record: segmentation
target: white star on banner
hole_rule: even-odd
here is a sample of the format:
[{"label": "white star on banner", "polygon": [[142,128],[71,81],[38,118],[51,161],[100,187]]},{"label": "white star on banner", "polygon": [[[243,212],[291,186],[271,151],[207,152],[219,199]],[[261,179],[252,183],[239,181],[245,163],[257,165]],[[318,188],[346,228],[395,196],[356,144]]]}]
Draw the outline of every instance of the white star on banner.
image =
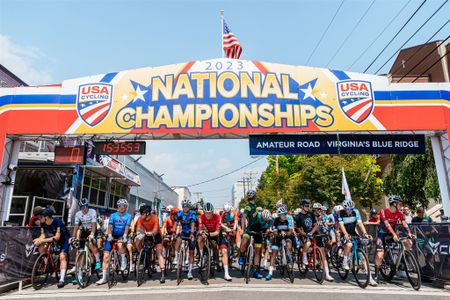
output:
[{"label": "white star on banner", "polygon": [[308,83],[308,87],[305,89],[300,89],[304,94],[303,100],[306,100],[308,98],[312,98],[310,99],[316,100],[316,99],[312,94],[313,90],[310,83],[309,85]]},{"label": "white star on banner", "polygon": [[139,86],[138,85],[135,91],[136,92],[136,96],[133,100],[133,102],[134,102],[140,99],[140,100],[145,101],[144,96],[148,91],[149,90],[141,90]]}]

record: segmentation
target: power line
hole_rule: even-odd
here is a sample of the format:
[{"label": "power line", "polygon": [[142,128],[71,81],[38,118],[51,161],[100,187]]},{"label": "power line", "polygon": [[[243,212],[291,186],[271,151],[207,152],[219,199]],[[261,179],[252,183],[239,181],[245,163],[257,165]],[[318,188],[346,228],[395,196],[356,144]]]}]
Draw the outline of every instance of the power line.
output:
[{"label": "power line", "polygon": [[375,72],[377,74],[393,57],[410,41],[426,24],[434,17],[436,13],[438,13],[441,8],[449,1],[447,0],[428,18],[407,40],[399,47],[400,48],[396,51],[395,51],[389,59]]},{"label": "power line", "polygon": [[421,60],[415,65],[404,75],[396,82],[398,83],[409,74],[418,66],[433,52],[437,49],[450,38],[450,34],[446,39],[440,42],[436,47],[431,50],[425,55],[424,56],[422,60]]},{"label": "power line", "polygon": [[347,69],[349,70],[353,67],[355,63],[359,61],[364,54],[368,51],[387,29],[398,17],[408,5],[411,1],[412,0],[409,0],[398,12],[383,29],[375,39],[369,45],[358,57]]},{"label": "power line", "polygon": [[210,179],[197,183],[189,185],[187,185],[187,187],[191,187],[196,186],[207,183],[211,182],[229,175],[241,170],[250,165],[251,165],[264,158],[264,156],[263,156],[259,158],[238,168],[227,173]]},{"label": "power line", "polygon": [[412,82],[413,83],[423,75],[425,74],[433,67],[444,58],[445,58],[448,53],[448,49],[436,62],[431,65],[423,72],[415,78]]},{"label": "power line", "polygon": [[401,32],[407,25],[417,13],[423,6],[426,2],[428,0],[424,0],[421,4],[408,19],[405,23],[400,29],[389,42],[375,58],[364,71],[365,74],[367,71],[390,45]]},{"label": "power line", "polygon": [[[403,66],[404,65],[408,62],[416,55],[421,51],[423,47],[424,47],[447,25],[450,21],[450,20],[446,20],[448,21],[438,29],[428,40],[411,55],[406,61],[402,62]],[[400,70],[400,66],[399,66],[391,73],[394,74]]]},{"label": "power line", "polygon": [[326,67],[328,67],[328,66],[331,62],[337,55],[348,40],[354,32],[358,26],[367,14],[371,8],[374,4],[376,0],[373,0],[369,6],[361,17],[358,21],[354,26],[351,31],[344,40],[341,44],[338,49],[330,59],[327,64]]},{"label": "power line", "polygon": [[315,53],[318,47],[321,43],[323,39],[328,31],[340,10],[343,5],[345,1],[346,0],[343,0],[336,11],[333,17],[329,23],[327,27],[320,38],[314,49],[308,58],[308,59],[306,63],[307,66],[312,57]]}]

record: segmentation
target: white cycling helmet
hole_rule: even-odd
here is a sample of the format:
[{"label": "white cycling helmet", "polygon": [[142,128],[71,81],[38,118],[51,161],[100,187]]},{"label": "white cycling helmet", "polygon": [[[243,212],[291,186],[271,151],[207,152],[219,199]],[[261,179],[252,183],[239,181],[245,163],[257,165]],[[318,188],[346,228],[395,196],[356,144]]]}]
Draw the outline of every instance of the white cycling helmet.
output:
[{"label": "white cycling helmet", "polygon": [[277,214],[279,215],[283,214],[287,214],[288,211],[286,206],[285,205],[281,205],[281,206],[277,208]]},{"label": "white cycling helmet", "polygon": [[336,205],[333,209],[334,212],[336,213],[344,209],[345,208],[341,205]]},{"label": "white cycling helmet", "polygon": [[262,212],[263,210],[263,208],[261,207],[257,207],[257,211],[259,212]]},{"label": "white cycling helmet", "polygon": [[313,209],[322,209],[322,205],[319,203],[314,203],[313,205]]},{"label": "white cycling helmet", "polygon": [[355,207],[355,203],[350,199],[347,199],[343,201],[343,207],[346,209],[353,209]]},{"label": "white cycling helmet", "polygon": [[171,205],[169,205],[166,207],[166,211],[170,212],[170,210],[174,207]]},{"label": "white cycling helmet", "polygon": [[278,208],[283,205],[283,202],[281,198],[280,200],[278,200],[276,204],[276,208]]},{"label": "white cycling helmet", "polygon": [[128,201],[125,199],[119,199],[117,202],[117,207],[124,206],[128,207]]},{"label": "white cycling helmet", "polygon": [[243,214],[245,210],[246,209],[242,208],[240,210],[240,214]]},{"label": "white cycling helmet", "polygon": [[271,218],[272,216],[270,211],[266,209],[264,210],[263,210],[261,215],[263,220],[267,222],[267,221],[271,220]]},{"label": "white cycling helmet", "polygon": [[294,215],[298,215],[300,213],[301,209],[300,208],[296,208],[293,213]]},{"label": "white cycling helmet", "polygon": [[252,189],[251,189],[247,191],[246,195],[248,199],[251,199],[255,197],[256,195],[256,191]]},{"label": "white cycling helmet", "polygon": [[229,203],[225,203],[224,206],[224,211],[228,213],[229,212],[233,209],[232,205]]}]

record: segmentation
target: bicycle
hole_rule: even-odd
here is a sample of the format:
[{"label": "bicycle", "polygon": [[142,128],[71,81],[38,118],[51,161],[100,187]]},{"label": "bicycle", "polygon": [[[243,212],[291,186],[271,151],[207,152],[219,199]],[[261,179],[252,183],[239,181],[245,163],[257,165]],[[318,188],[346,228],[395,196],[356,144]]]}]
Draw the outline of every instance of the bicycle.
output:
[{"label": "bicycle", "polygon": [[54,242],[48,244],[48,246],[45,252],[39,255],[33,266],[31,280],[32,285],[35,290],[42,288],[46,283],[49,275],[51,276],[54,272],[57,282],[59,277],[60,264],[59,255],[59,250]]},{"label": "bicycle", "polygon": [[[352,250],[348,257],[348,263],[358,285],[362,288],[366,288],[369,284],[370,276],[369,261],[365,252],[363,248],[370,243],[370,240],[360,238],[356,236],[351,238],[352,246]],[[343,242],[344,246],[339,246],[337,251],[338,255],[337,264],[337,270],[339,275],[341,279],[346,280],[350,271],[342,268],[343,258],[345,244]]]},{"label": "bicycle", "polygon": [[247,245],[246,254],[244,258],[244,263],[241,269],[241,274],[244,276],[246,284],[248,284],[250,279],[251,271],[253,267],[254,261],[254,238],[253,236],[257,234],[262,234],[252,231],[248,231],[250,232],[246,232],[250,235],[250,238]]},{"label": "bicycle", "polygon": [[95,260],[93,259],[93,255],[89,247],[89,243],[92,243],[92,240],[83,239],[79,241],[76,241],[80,243],[84,243],[84,247],[80,250],[79,244],[75,242],[73,244],[78,250],[77,256],[75,260],[75,269],[76,279],[80,288],[85,288],[89,283],[91,275],[95,272],[98,278],[100,278],[99,270],[95,270]]},{"label": "bicycle", "polygon": [[210,244],[209,235],[207,234],[208,235],[204,235],[204,239],[203,254],[200,256],[199,261],[199,273],[201,281],[206,283],[209,278],[214,276],[214,269],[215,265],[213,255],[213,251],[211,248]]},{"label": "bicycle", "polygon": [[114,275],[120,271],[123,280],[126,280],[129,274],[129,255],[127,249],[125,249],[125,259],[127,264],[126,269],[122,271],[120,267],[120,258],[121,256],[117,248],[117,244],[118,242],[122,243],[125,248],[127,242],[121,240],[113,239],[111,242],[111,246],[112,248],[110,252],[108,263],[108,289],[117,284],[116,279]]},{"label": "bicycle", "polygon": [[181,237],[181,243],[180,248],[178,252],[178,261],[176,270],[177,276],[177,285],[178,285],[182,282],[183,278],[182,274],[183,272],[183,264],[189,250],[188,247],[190,239],[191,238]]},{"label": "bicycle", "polygon": [[143,246],[139,253],[137,261],[136,270],[137,286],[139,287],[144,281],[144,276],[146,269],[148,272],[148,277],[151,277],[152,271],[151,265],[154,261],[154,252],[153,250],[155,245],[154,242],[153,235],[146,234],[144,237]]},{"label": "bicycle", "polygon": [[165,245],[164,254],[165,268],[166,274],[167,276],[168,272],[172,271],[173,267],[174,249],[174,241],[171,235],[167,235],[164,237]]},{"label": "bicycle", "polygon": [[421,286],[421,278],[420,269],[417,261],[412,251],[405,249],[404,243],[407,238],[399,238],[398,242],[391,243],[392,246],[386,246],[385,252],[382,263],[380,266],[380,272],[382,276],[386,281],[390,282],[396,274],[398,270],[403,270],[406,272],[407,278],[409,282],[414,290],[419,290]]},{"label": "bicycle", "polygon": [[307,254],[308,260],[308,264],[306,265],[303,264],[303,250],[304,244],[299,249],[297,257],[297,261],[299,272],[303,275],[307,273],[308,269],[312,268],[314,273],[315,277],[319,284],[322,284],[325,278],[324,271],[324,259],[320,250],[317,244],[317,238],[321,238],[324,237],[324,234],[317,234],[308,239],[312,240],[312,246]]},{"label": "bicycle", "polygon": [[289,251],[286,245],[286,240],[282,239],[280,252],[279,250],[278,253],[276,261],[276,267],[278,271],[279,271],[281,276],[284,276],[285,271],[286,272],[291,283],[295,282],[294,281],[294,264],[293,255],[292,251]]}]

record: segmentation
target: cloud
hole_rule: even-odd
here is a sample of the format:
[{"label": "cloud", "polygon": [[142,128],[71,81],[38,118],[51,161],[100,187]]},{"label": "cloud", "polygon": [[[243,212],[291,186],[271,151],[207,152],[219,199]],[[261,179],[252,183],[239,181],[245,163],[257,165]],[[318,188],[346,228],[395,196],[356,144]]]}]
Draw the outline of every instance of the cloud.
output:
[{"label": "cloud", "polygon": [[54,83],[50,69],[40,69],[35,66],[41,61],[48,59],[39,48],[21,45],[16,43],[8,36],[0,35],[0,63],[17,76],[30,85],[41,85]]}]

